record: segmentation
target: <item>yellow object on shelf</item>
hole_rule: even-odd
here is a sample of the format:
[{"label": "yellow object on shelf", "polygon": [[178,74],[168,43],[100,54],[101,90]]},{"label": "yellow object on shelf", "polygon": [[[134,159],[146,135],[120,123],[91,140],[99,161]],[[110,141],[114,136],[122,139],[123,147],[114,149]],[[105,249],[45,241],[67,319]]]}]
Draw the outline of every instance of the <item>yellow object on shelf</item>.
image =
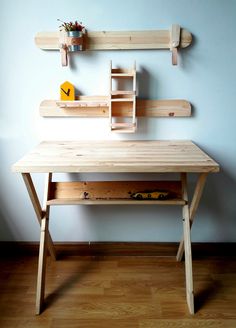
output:
[{"label": "yellow object on shelf", "polygon": [[73,85],[69,82],[67,81],[60,85],[60,100],[65,101],[74,101],[75,99],[75,89]]}]

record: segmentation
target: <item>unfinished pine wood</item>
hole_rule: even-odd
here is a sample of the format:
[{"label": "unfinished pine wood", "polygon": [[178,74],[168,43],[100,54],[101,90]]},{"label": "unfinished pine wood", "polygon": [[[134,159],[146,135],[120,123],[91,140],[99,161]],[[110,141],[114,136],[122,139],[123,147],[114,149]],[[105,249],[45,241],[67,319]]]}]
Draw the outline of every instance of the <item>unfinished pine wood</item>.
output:
[{"label": "unfinished pine wood", "polygon": [[180,26],[177,24],[173,24],[171,28],[171,34],[170,49],[172,52],[172,65],[177,65],[178,61],[178,54],[177,47],[179,46],[180,40]]},{"label": "unfinished pine wood", "polygon": [[[115,68],[112,67],[112,61],[110,61],[110,85],[109,108],[109,120],[110,128],[112,132],[121,133],[134,133],[137,127],[136,110],[136,62],[134,61],[133,67],[129,69],[125,69]],[[114,112],[114,105],[117,103],[121,103],[125,103],[125,109],[130,102],[132,111],[131,114],[131,119],[129,119],[129,122],[125,122],[124,119],[118,123],[116,121],[117,117]],[[113,80],[118,78],[120,74],[130,75],[129,77],[132,82],[132,90],[123,91],[115,90],[113,88]],[[116,106],[116,111],[120,108]],[[120,114],[119,117],[123,117]],[[128,108],[130,111],[130,106]]]},{"label": "unfinished pine wood", "polygon": [[39,249],[38,272],[37,279],[36,302],[36,313],[37,315],[41,313],[43,306],[44,302],[45,286],[46,268],[47,254],[47,248],[49,232],[48,228],[49,222],[49,220],[50,206],[47,204],[50,192],[51,185],[52,175],[53,174],[49,173],[47,175],[46,173],[45,184],[44,196],[43,203],[43,217],[41,221],[40,247]]},{"label": "unfinished pine wood", "polygon": [[[40,105],[39,111],[41,116],[46,117],[101,117],[107,118],[109,115],[109,101],[107,96],[79,96],[75,102],[63,102],[55,100],[43,100]],[[187,117],[191,116],[191,104],[185,100],[154,100],[136,99],[136,113],[137,117]],[[132,103],[113,103],[113,112],[116,117],[132,117]]]},{"label": "unfinished pine wood", "polygon": [[[186,202],[182,199],[181,190],[181,181],[98,181],[94,182],[88,181],[81,182],[75,181],[77,182],[53,182],[51,185],[50,199],[49,197],[47,204],[52,205],[67,205],[78,204],[89,205],[120,204],[147,205],[145,204],[154,205],[182,205]],[[169,194],[167,198],[163,200],[140,200],[134,199],[130,196],[135,193],[147,191],[151,192],[156,190],[163,191],[167,191]]]},{"label": "unfinished pine wood", "polygon": [[[84,38],[84,46],[85,50],[116,50],[125,49],[129,50],[136,49],[170,49],[170,30],[151,30],[149,31],[109,31],[87,32]],[[38,32],[35,37],[35,42],[38,47],[45,50],[58,50],[61,42],[60,41],[59,32]],[[185,29],[181,29],[180,36],[180,47],[183,48],[187,47],[191,44],[192,40],[192,36],[190,32]]]},{"label": "unfinished pine wood", "polygon": [[183,198],[186,202],[186,203],[183,207],[183,226],[184,238],[185,260],[185,267],[186,289],[186,297],[189,310],[190,314],[194,314],[194,296],[193,285],[192,264],[191,239],[190,234],[190,222],[189,207],[188,202],[187,181],[187,177],[186,173],[182,173],[181,175]]},{"label": "unfinished pine wood", "polygon": [[[206,180],[208,174],[206,173],[201,173],[198,178],[193,197],[190,207],[190,229],[192,225],[195,215],[196,212],[199,205],[200,200],[203,192]],[[180,242],[180,243],[176,257],[177,261],[181,261],[183,257],[184,249],[184,239],[182,238]]]},{"label": "unfinished pine wood", "polygon": [[15,172],[27,173],[34,172],[101,172],[107,173],[112,172],[142,173],[147,172],[153,173],[164,172],[219,172],[219,165],[191,141],[115,141],[46,141],[41,143],[28,154],[13,165],[12,170]]},{"label": "unfinished pine wood", "polygon": [[41,221],[41,225],[40,244],[39,254],[38,269],[37,283],[36,300],[36,314],[40,314],[41,313],[44,301],[45,282],[46,266],[46,252],[48,233],[48,220],[46,216],[46,214]]},{"label": "unfinished pine wood", "polygon": [[[40,225],[41,225],[41,221],[43,217],[44,213],[41,207],[35,188],[31,177],[29,173],[22,173],[22,176],[26,186],[32,204],[36,214],[36,216]],[[50,233],[48,233],[48,249],[51,256],[55,261],[56,259],[56,253]]]}]

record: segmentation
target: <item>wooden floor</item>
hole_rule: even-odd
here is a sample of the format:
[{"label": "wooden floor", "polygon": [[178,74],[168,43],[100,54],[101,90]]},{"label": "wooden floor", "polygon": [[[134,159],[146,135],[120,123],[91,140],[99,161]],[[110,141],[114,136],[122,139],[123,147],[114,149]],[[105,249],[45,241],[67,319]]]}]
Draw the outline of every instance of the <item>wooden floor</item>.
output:
[{"label": "wooden floor", "polygon": [[236,327],[236,258],[211,257],[194,259],[193,264],[196,314],[192,317],[188,312],[185,297],[184,263],[177,263],[173,257],[82,257],[65,255],[55,262],[48,258],[46,286],[46,308],[40,316],[35,316],[35,299],[37,264],[37,256],[20,256],[1,259],[0,276],[0,327],[21,327],[28,328],[41,327],[65,328],[79,327],[98,328],[135,327],[145,328],[160,327],[215,327]]}]

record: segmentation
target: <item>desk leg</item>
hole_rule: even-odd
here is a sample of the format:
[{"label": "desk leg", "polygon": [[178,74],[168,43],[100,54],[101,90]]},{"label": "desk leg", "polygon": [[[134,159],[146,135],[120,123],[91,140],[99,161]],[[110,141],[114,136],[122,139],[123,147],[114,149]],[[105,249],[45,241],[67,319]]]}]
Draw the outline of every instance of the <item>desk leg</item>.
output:
[{"label": "desk leg", "polygon": [[41,221],[40,247],[39,249],[38,272],[37,282],[36,301],[36,314],[40,314],[43,306],[44,301],[45,285],[46,270],[47,252],[49,229],[48,231],[49,222],[50,206],[46,205],[49,197],[50,189],[50,185],[52,177],[52,173],[48,173],[46,177],[43,204],[43,217]]},{"label": "desk leg", "polygon": [[[198,178],[194,193],[190,208],[190,230],[193,223],[194,217],[200,201],[205,184],[207,176],[207,173],[201,173]],[[183,257],[184,249],[184,238],[182,238],[179,245],[178,251],[176,257],[177,261],[181,261]]]},{"label": "desk leg", "polygon": [[192,265],[191,243],[190,232],[190,218],[188,201],[187,186],[187,177],[185,172],[181,176],[182,184],[183,192],[182,190],[183,196],[183,197],[186,201],[186,203],[183,207],[183,223],[184,239],[185,261],[185,265],[186,287],[186,293],[187,303],[189,308],[190,314],[194,314],[194,297],[193,286]]},{"label": "desk leg", "polygon": [[[41,221],[43,217],[44,214],[39,201],[33,182],[30,174],[28,173],[22,173],[22,176],[24,180],[28,193],[35,211],[39,223],[41,226]],[[51,236],[49,232],[48,233],[48,249],[52,258],[55,260],[56,260],[56,253]],[[51,179],[51,175],[50,173],[48,177]]]},{"label": "desk leg", "polygon": [[41,225],[40,244],[39,254],[38,269],[37,283],[36,300],[36,313],[37,315],[41,313],[42,308],[44,300],[45,284],[46,267],[47,251],[48,230],[48,221],[49,221],[47,216],[45,213],[45,215],[41,221]]}]

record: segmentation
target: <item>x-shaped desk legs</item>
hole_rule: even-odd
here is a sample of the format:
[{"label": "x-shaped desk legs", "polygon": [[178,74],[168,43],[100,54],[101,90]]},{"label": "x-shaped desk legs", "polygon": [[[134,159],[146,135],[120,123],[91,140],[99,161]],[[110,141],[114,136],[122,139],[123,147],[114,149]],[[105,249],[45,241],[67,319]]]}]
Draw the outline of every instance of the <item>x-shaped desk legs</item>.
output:
[{"label": "x-shaped desk legs", "polygon": [[[50,208],[47,204],[52,174],[48,172],[46,179],[43,204],[43,208],[41,208],[40,204],[33,182],[29,173],[22,173],[23,178],[25,183],[33,206],[41,228],[39,257],[36,299],[36,314],[40,314],[43,304],[44,299],[45,281],[47,250],[48,249],[52,258],[56,260],[56,254],[52,240],[48,229],[49,219],[49,212]],[[183,238],[180,243],[177,255],[177,261],[181,261],[184,251],[185,253],[185,264],[186,286],[186,294],[188,307],[191,314],[194,314],[194,297],[193,288],[192,265],[191,243],[190,232],[194,217],[201,198],[207,175],[207,173],[201,173],[198,178],[192,201],[190,207],[188,202],[187,183],[187,173],[181,173],[182,189],[182,196],[185,201],[182,211],[183,211]]]}]

